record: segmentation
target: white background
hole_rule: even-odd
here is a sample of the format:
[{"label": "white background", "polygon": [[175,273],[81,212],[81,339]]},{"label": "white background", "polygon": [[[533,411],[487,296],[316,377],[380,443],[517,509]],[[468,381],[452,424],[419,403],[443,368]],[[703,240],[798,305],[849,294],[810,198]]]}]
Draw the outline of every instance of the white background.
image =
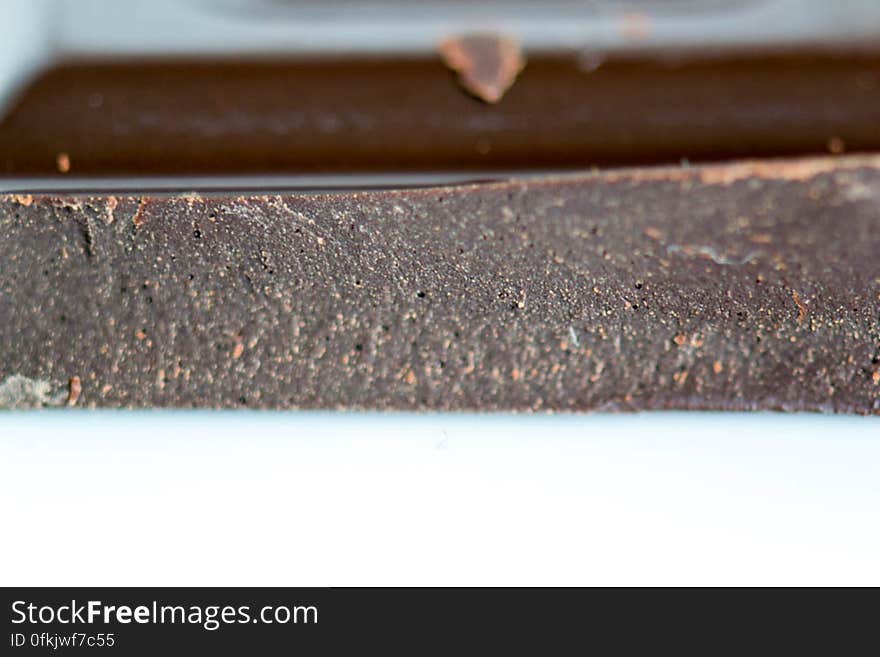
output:
[{"label": "white background", "polygon": [[0,413],[0,585],[199,585],[880,584],[880,423],[879,419],[806,415],[662,413],[627,416],[510,416],[222,412],[42,412]]}]

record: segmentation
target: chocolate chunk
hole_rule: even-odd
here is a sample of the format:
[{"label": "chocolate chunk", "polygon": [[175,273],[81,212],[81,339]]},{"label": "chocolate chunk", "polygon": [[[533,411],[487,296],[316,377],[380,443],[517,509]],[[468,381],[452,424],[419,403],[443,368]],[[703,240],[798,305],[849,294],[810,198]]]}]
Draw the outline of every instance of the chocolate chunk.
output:
[{"label": "chocolate chunk", "polygon": [[444,188],[277,195],[134,196],[21,194],[0,196],[0,404],[103,406],[143,406],[558,411],[669,409],[766,409],[880,413],[880,158],[845,156],[683,168],[643,168]]},{"label": "chocolate chunk", "polygon": [[875,53],[854,54],[788,52],[772,55],[693,57],[662,65],[647,59],[606,57],[599,69],[586,73],[577,56],[530,55],[528,68],[500,103],[488,106],[463,93],[436,59],[352,59],[281,61],[68,61],[39,77],[0,121],[1,166],[6,175],[63,177],[59,170],[69,167],[68,176],[181,175],[452,171],[538,170],[669,163],[728,160],[734,158],[880,151],[880,57]]},{"label": "chocolate chunk", "polygon": [[443,41],[439,49],[447,66],[458,73],[460,83],[465,89],[478,98],[488,103],[497,103],[512,85],[525,64],[518,41],[510,37],[493,34],[474,34],[454,37]]}]

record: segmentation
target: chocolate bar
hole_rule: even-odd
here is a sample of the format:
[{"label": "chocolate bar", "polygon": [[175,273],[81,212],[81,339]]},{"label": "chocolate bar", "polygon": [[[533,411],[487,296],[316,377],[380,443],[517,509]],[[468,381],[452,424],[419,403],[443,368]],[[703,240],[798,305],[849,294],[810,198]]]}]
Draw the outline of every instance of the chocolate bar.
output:
[{"label": "chocolate bar", "polygon": [[[633,55],[586,63],[574,55],[534,55],[501,101],[490,105],[464,92],[442,60],[415,57],[279,60],[158,60],[65,62],[47,71],[27,89],[0,123],[0,163],[6,176],[97,176],[258,175],[453,171],[457,172],[532,171],[690,162],[880,150],[880,57],[875,53],[798,53],[640,58]],[[521,63],[501,58],[498,80],[476,82],[492,98]]]},{"label": "chocolate bar", "polygon": [[693,166],[647,167],[515,179],[503,182],[411,189],[302,193],[6,194],[0,201],[0,406],[281,408],[519,411],[626,411],[661,409],[821,411],[868,414],[880,412],[880,161],[877,156],[829,156]]}]

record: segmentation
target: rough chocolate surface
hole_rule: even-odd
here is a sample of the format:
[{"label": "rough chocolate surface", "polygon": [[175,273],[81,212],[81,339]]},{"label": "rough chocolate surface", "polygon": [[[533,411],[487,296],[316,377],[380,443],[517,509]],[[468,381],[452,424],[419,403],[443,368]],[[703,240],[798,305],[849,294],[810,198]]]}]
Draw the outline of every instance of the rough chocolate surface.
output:
[{"label": "rough chocolate surface", "polygon": [[521,410],[771,409],[877,413],[880,404],[880,158],[831,158],[697,168],[643,169],[475,186],[380,192],[264,196],[0,196],[0,404],[16,406],[18,389],[30,405]]}]

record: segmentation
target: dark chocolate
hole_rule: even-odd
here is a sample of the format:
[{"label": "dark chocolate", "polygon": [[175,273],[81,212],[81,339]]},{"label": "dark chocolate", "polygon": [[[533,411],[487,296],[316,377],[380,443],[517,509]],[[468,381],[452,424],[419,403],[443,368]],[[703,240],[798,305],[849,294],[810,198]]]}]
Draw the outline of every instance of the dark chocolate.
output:
[{"label": "dark chocolate", "polygon": [[673,61],[613,60],[582,66],[576,57],[529,56],[529,63],[498,104],[487,104],[464,93],[441,60],[342,59],[326,61],[83,62],[62,64],[36,80],[0,122],[0,172],[17,176],[88,176],[335,173],[348,172],[540,170],[608,165],[637,165],[754,157],[880,150],[880,58],[876,55],[792,54],[745,57],[693,57]]},{"label": "dark chocolate", "polygon": [[668,409],[782,409],[870,414],[880,409],[880,158],[829,157],[820,159],[745,163],[693,168],[650,168],[456,187],[330,194],[139,196],[0,196],[0,405],[560,411]]}]

